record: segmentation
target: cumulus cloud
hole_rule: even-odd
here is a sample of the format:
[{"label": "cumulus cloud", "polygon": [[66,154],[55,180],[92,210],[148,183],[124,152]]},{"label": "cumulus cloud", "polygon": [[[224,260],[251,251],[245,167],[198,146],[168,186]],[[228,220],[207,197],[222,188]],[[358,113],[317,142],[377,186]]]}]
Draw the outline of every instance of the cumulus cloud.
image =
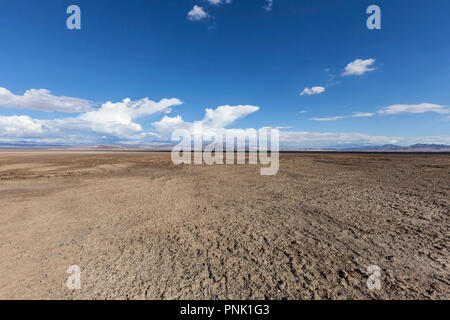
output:
[{"label": "cumulus cloud", "polygon": [[275,1],[271,0],[266,0],[266,3],[263,8],[264,8],[264,10],[268,11],[272,11],[273,7],[273,2]]},{"label": "cumulus cloud", "polygon": [[[34,137],[33,141],[38,142],[43,140],[48,141],[71,143],[97,143],[103,139],[107,139],[113,143],[149,143],[157,140],[169,142],[173,130],[182,128],[192,130],[194,123],[186,122],[179,116],[174,117],[164,116],[160,121],[153,123],[156,132],[145,132],[140,124],[134,121],[145,116],[160,113],[169,113],[173,107],[183,103],[178,99],[163,99],[157,102],[145,98],[138,100],[125,99],[120,102],[106,102],[98,109],[83,113],[76,117],[46,120],[33,119],[28,116],[22,116],[0,117],[0,140],[4,141],[8,138],[23,138]],[[210,134],[215,134],[240,119],[259,110],[259,107],[247,105],[230,106],[225,104],[214,109],[206,109],[204,117],[200,122]]]},{"label": "cumulus cloud", "polygon": [[83,122],[93,131],[97,132],[101,132],[115,136],[128,136],[142,131],[142,127],[132,120],[157,113],[170,113],[172,107],[182,104],[180,100],[175,98],[169,99],[163,99],[157,103],[144,97],[144,99],[133,101],[130,99],[125,99],[121,102],[114,103],[110,102],[105,103],[97,110],[88,112],[80,115],[76,120]]},{"label": "cumulus cloud", "polygon": [[341,76],[356,75],[362,75],[367,72],[375,70],[375,68],[370,68],[375,62],[377,60],[373,59],[368,59],[364,60],[360,59],[356,59],[355,61],[351,62],[346,66],[344,71]]},{"label": "cumulus cloud", "polygon": [[0,136],[15,137],[31,137],[42,134],[44,132],[42,123],[38,120],[34,120],[28,116],[0,116]]},{"label": "cumulus cloud", "polygon": [[208,16],[207,12],[205,12],[203,8],[199,6],[195,5],[194,5],[192,9],[188,12],[187,17],[189,20],[194,21],[199,21],[203,19],[206,19]]},{"label": "cumulus cloud", "polygon": [[[204,118],[196,123],[201,124],[207,134],[215,135],[236,121],[259,110],[259,106],[243,105],[234,106],[224,105],[225,106],[220,106],[215,109],[206,109],[205,112]],[[184,129],[193,132],[194,122],[185,122],[180,116],[172,117],[165,116],[160,121],[153,123],[158,132],[163,139],[169,139],[173,131],[177,129]]]},{"label": "cumulus cloud", "polygon": [[313,95],[323,93],[325,90],[325,88],[321,86],[315,86],[311,88],[306,87],[300,94],[301,96],[304,95]]},{"label": "cumulus cloud", "polygon": [[223,105],[225,106],[220,106],[215,109],[206,109],[205,116],[202,121],[204,125],[215,128],[219,128],[226,127],[231,124],[237,120],[242,118],[259,110],[258,106],[242,105],[235,106]]},{"label": "cumulus cloud", "polygon": [[136,119],[146,116],[158,113],[169,113],[172,107],[182,104],[180,100],[175,98],[169,99],[163,99],[157,102],[145,98],[134,101],[127,99],[117,103],[107,102],[101,105],[99,109],[90,111],[83,113],[76,117],[70,117],[59,119],[41,120],[23,116],[0,117],[0,138],[11,137],[22,137],[35,136],[40,134],[48,139],[55,139],[59,140],[63,139],[80,142],[89,142],[104,136],[114,141],[131,140],[137,140],[142,141],[149,137],[153,137],[154,133],[144,132],[140,124],[135,122]]},{"label": "cumulus cloud", "polygon": [[87,112],[81,115],[80,118],[91,122],[106,122],[129,123],[134,119],[149,115],[156,113],[170,113],[172,107],[182,104],[180,100],[175,98],[169,99],[163,99],[159,102],[155,102],[146,98],[134,101],[128,98],[121,102],[113,103],[109,101],[103,104],[98,110]]},{"label": "cumulus cloud", "polygon": [[378,111],[379,114],[384,115],[393,115],[401,113],[406,113],[419,114],[428,112],[432,112],[442,114],[446,114],[450,113],[450,107],[444,106],[428,103],[423,103],[421,104],[412,105],[402,104],[398,104],[384,107]]},{"label": "cumulus cloud", "polygon": [[90,101],[78,98],[62,96],[57,96],[51,95],[50,91],[45,89],[29,89],[22,95],[16,95],[7,89],[0,87],[0,107],[37,110],[48,112],[67,112],[71,113],[76,112],[84,112],[92,109],[92,104]]},{"label": "cumulus cloud", "polygon": [[[258,111],[260,107],[249,105],[241,105],[233,106],[227,105],[206,109],[202,119],[195,122],[187,122],[179,115],[172,117],[166,114],[161,120],[153,123],[153,127],[151,131],[144,130],[137,120],[148,115],[169,113],[176,106],[182,103],[179,99],[163,99],[159,101],[155,101],[146,98],[137,100],[125,99],[119,102],[106,102],[96,109],[85,112],[75,117],[48,120],[34,119],[28,116],[0,116],[0,142],[16,142],[25,141],[37,143],[88,144],[110,143],[151,145],[161,143],[172,143],[170,138],[173,131],[177,129],[185,129],[193,133],[195,123],[200,123],[204,134],[211,136],[223,133],[239,120]],[[324,148],[332,146],[372,145],[389,144],[410,145],[416,143],[427,143],[450,144],[450,136],[416,137],[418,138],[402,137],[372,136],[359,133],[330,133],[287,131],[280,131],[280,142],[282,147],[305,148]],[[413,113],[429,112],[450,113],[447,107],[432,105],[426,108],[419,104],[421,112],[416,108],[405,108]],[[351,115],[325,118],[313,118],[318,121],[329,121],[347,118],[371,117],[375,113],[363,112],[356,112]],[[399,112],[406,112],[405,109],[391,106],[380,110],[389,114],[395,114]],[[230,128],[236,136],[247,135],[254,129]],[[278,127],[280,129],[289,129]]]},{"label": "cumulus cloud", "polygon": [[189,129],[189,128],[191,124],[184,121],[180,115],[178,115],[174,117],[165,116],[159,121],[158,122],[154,122],[153,125],[157,130],[161,137],[164,137],[164,139],[169,139],[173,131],[177,129]]}]

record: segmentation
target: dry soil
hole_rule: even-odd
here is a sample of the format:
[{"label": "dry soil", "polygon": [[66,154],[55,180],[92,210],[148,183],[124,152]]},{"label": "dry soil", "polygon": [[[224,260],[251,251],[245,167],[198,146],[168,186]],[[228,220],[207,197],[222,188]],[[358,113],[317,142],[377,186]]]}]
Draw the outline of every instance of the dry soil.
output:
[{"label": "dry soil", "polygon": [[[36,151],[0,153],[0,299],[339,299],[450,299],[449,254],[450,154],[281,154],[279,174],[275,176],[260,176],[258,166],[247,165],[211,166],[174,166],[170,160],[170,153],[130,152],[64,152]],[[66,286],[68,265],[78,265],[81,269],[81,290],[71,291]],[[366,285],[369,265],[378,265],[381,269],[381,289],[370,291]]]}]

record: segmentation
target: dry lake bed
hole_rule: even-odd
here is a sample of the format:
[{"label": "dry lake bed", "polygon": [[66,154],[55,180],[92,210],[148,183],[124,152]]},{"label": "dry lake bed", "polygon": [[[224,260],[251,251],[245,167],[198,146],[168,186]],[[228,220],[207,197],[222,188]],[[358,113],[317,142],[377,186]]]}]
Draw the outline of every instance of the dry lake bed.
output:
[{"label": "dry lake bed", "polygon": [[[260,176],[258,166],[246,165],[213,166],[173,165],[169,153],[141,152],[21,151],[0,151],[0,299],[332,299],[450,299],[449,237],[450,233],[450,154],[285,153],[280,155],[280,170],[276,176]],[[81,290],[69,290],[66,285],[70,264],[81,267]],[[367,281],[371,274],[366,269],[373,264],[380,267],[380,289],[368,290]]]}]

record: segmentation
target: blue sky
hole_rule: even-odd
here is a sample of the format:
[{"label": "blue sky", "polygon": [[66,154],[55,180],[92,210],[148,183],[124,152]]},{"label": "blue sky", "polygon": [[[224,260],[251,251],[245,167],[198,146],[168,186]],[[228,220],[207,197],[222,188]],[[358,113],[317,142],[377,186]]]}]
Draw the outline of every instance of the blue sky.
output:
[{"label": "blue sky", "polygon": [[[356,144],[375,144],[450,143],[450,41],[449,0],[399,0],[273,0],[271,7],[266,0],[209,1],[205,0],[145,0],[123,1],[101,0],[51,0],[43,1],[3,0],[0,12],[0,36],[2,40],[0,55],[0,143],[25,141],[41,143],[96,144],[110,143],[133,144],[153,144],[167,141],[171,130],[205,119],[205,110],[210,108],[208,122],[228,128],[282,127],[281,145],[293,147],[320,147]],[[368,30],[366,8],[373,3],[381,7],[381,30]],[[81,9],[81,30],[68,30],[66,7],[76,3]]]}]

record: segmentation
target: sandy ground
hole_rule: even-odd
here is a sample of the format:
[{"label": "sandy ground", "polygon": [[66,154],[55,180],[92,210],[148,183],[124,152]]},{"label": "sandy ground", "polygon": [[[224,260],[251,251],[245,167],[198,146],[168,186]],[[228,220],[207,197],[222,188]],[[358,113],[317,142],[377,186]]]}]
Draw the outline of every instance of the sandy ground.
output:
[{"label": "sandy ground", "polygon": [[[5,299],[257,299],[450,299],[449,255],[450,155],[434,155],[282,154],[279,174],[275,176],[260,176],[258,166],[173,166],[169,153],[119,152],[0,152],[0,298]],[[82,269],[80,290],[72,291],[66,287],[68,265],[79,265]],[[382,269],[380,290],[370,291],[366,286],[368,265],[378,265]]]}]

